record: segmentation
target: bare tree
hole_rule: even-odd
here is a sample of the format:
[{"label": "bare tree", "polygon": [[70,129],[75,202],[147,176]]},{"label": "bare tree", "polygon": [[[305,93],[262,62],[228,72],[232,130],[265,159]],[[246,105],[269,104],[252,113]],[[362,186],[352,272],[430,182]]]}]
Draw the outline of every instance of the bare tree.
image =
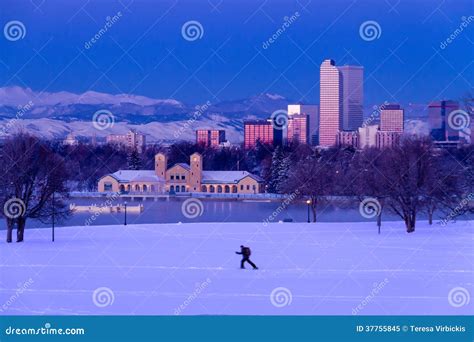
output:
[{"label": "bare tree", "polygon": [[7,242],[12,242],[12,231],[15,225],[17,226],[17,242],[23,242],[27,218],[37,219],[43,222],[51,222],[53,214],[59,220],[70,213],[63,200],[67,198],[68,194],[65,184],[67,180],[67,174],[66,167],[62,158],[53,152],[48,144],[30,135],[22,133],[9,138],[2,148],[0,187],[2,188],[1,199],[3,214],[7,221]]}]

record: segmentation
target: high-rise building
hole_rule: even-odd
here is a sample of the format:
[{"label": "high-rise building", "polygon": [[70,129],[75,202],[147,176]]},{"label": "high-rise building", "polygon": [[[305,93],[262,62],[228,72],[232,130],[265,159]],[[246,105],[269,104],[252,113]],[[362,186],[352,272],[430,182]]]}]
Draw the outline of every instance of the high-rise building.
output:
[{"label": "high-rise building", "polygon": [[283,130],[279,129],[275,129],[272,123],[272,120],[249,120],[244,122],[244,147],[247,149],[255,147],[258,141],[263,144],[282,145],[282,134]]},{"label": "high-rise building", "polygon": [[336,142],[336,136],[341,127],[342,99],[342,82],[340,70],[335,65],[334,60],[327,59],[322,62],[320,69],[320,106],[319,139],[319,144],[322,146],[333,146]]},{"label": "high-rise building", "polygon": [[287,132],[287,139],[288,143],[292,143],[296,142],[300,144],[307,144],[308,142],[309,129],[308,122],[308,116],[304,114],[292,114],[294,115],[289,115],[288,119]]},{"label": "high-rise building", "polygon": [[130,149],[137,149],[138,152],[143,152],[146,146],[146,137],[144,134],[138,133],[136,130],[132,129],[124,135],[111,134],[106,137],[106,142],[110,144],[117,144],[122,145]]},{"label": "high-rise building", "polygon": [[430,103],[428,107],[428,119],[431,131],[431,136],[434,141],[450,141],[459,140],[459,132],[452,129],[448,124],[448,117],[451,112],[460,108],[458,102],[454,101],[446,100],[448,101],[439,101]]},{"label": "high-rise building", "polygon": [[221,144],[225,142],[225,130],[219,130],[211,129],[213,130],[205,129],[200,129],[196,130],[196,143],[199,144],[205,145],[207,147],[217,147]]},{"label": "high-rise building", "polygon": [[341,128],[346,131],[353,131],[362,126],[363,120],[363,80],[364,68],[360,66],[345,65],[337,67],[340,71],[342,83],[342,117]]},{"label": "high-rise building", "polygon": [[404,125],[404,110],[397,104],[387,104],[381,107],[380,114],[380,130],[382,131],[403,133]]},{"label": "high-rise building", "polygon": [[317,145],[319,138],[319,105],[312,105],[294,104],[292,105],[288,105],[288,114],[291,119],[291,115],[300,115],[305,114],[308,118],[309,123],[308,142],[312,145]]}]

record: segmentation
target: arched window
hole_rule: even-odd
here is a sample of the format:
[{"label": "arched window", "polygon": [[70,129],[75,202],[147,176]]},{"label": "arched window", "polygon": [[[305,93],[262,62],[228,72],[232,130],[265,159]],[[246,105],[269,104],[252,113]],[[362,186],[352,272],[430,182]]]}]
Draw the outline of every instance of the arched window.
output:
[{"label": "arched window", "polygon": [[222,193],[222,186],[220,185],[217,186],[217,191],[218,193]]},{"label": "arched window", "polygon": [[180,187],[178,184],[175,188],[175,192],[180,192]]},{"label": "arched window", "polygon": [[131,190],[131,186],[129,183],[127,186],[127,191],[130,192]]},{"label": "arched window", "polygon": [[140,187],[137,183],[135,186],[135,191],[139,191],[138,192],[140,191]]},{"label": "arched window", "polygon": [[212,185],[210,185],[210,192],[213,193],[215,192],[215,187]]},{"label": "arched window", "polygon": [[143,192],[147,192],[148,190],[147,186],[145,183],[143,186]]},{"label": "arched window", "polygon": [[230,187],[227,185],[226,184],[224,190],[225,188],[224,192],[225,190],[225,193],[230,193]]},{"label": "arched window", "polygon": [[174,185],[171,185],[170,188],[170,192],[174,192]]},{"label": "arched window", "polygon": [[201,188],[201,192],[207,192],[207,187],[204,185],[202,185]]},{"label": "arched window", "polygon": [[236,185],[233,185],[232,188],[232,193],[237,193],[238,189]]},{"label": "arched window", "polygon": [[125,187],[122,183],[120,186],[120,192],[125,192]]},{"label": "arched window", "polygon": [[182,186],[181,187],[181,192],[186,192],[186,189],[184,185]]}]

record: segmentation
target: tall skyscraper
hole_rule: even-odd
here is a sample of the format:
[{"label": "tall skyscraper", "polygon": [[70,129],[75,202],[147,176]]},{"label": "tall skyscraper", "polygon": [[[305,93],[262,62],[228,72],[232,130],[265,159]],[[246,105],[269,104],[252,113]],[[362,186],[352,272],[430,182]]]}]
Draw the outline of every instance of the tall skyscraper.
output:
[{"label": "tall skyscraper", "polygon": [[336,136],[341,127],[342,99],[342,83],[341,74],[334,61],[329,59],[323,61],[320,68],[320,111],[319,134],[319,144],[322,146],[333,146],[336,142]]},{"label": "tall skyscraper", "polygon": [[459,132],[454,130],[450,128],[447,122],[449,113],[460,108],[458,102],[452,101],[446,100],[448,101],[439,101],[430,103],[428,107],[428,118],[431,131],[431,136],[434,141],[440,141],[459,140]]},{"label": "tall skyscraper", "polygon": [[337,67],[340,71],[342,82],[342,130],[349,131],[353,131],[362,126],[363,120],[363,78],[364,68],[360,66],[345,65]]},{"label": "tall skyscraper", "polygon": [[204,145],[208,147],[217,147],[222,143],[225,141],[225,130],[215,130],[200,129],[196,130],[196,143]]},{"label": "tall skyscraper", "polygon": [[403,133],[404,125],[404,110],[397,104],[389,104],[381,106],[380,115],[380,130],[383,131]]},{"label": "tall skyscraper", "polygon": [[307,115],[309,123],[308,142],[313,145],[317,145],[319,138],[319,105],[312,105],[294,104],[292,105],[288,105],[288,114],[291,119],[291,115]]}]

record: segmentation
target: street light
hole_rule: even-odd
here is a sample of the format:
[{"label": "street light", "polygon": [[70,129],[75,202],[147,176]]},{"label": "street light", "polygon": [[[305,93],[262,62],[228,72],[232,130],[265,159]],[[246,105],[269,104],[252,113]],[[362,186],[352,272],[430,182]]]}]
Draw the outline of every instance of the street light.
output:
[{"label": "street light", "polygon": [[310,223],[310,209],[311,201],[309,198],[306,202],[307,206],[307,222]]},{"label": "street light", "polygon": [[124,224],[126,227],[127,223],[127,201],[125,201],[124,204]]}]

